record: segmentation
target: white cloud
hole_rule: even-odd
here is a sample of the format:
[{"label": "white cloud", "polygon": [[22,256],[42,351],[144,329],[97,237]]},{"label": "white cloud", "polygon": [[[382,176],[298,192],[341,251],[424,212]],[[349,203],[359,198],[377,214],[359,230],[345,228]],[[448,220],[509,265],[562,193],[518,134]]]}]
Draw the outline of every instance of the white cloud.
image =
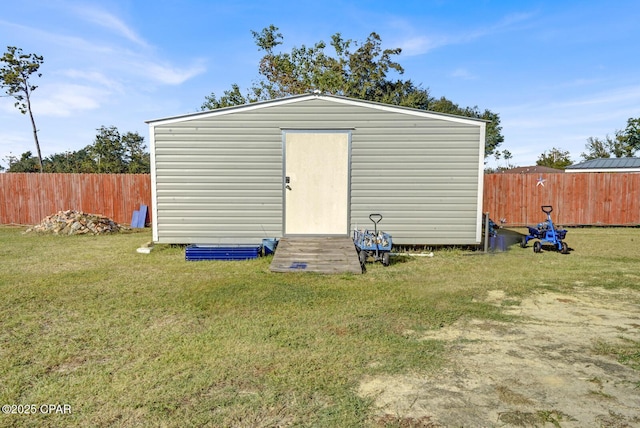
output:
[{"label": "white cloud", "polygon": [[[58,62],[66,62],[74,64],[74,68],[56,72],[60,75],[77,80],[101,90],[115,91],[120,93],[133,84],[136,90],[140,88],[140,77],[144,83],[150,82],[163,85],[179,85],[207,70],[203,60],[195,60],[186,66],[176,66],[166,59],[158,58],[156,49],[144,40],[135,30],[114,14],[101,8],[83,5],[78,7],[69,5],[69,11],[92,25],[97,25],[124,39],[124,41],[113,37],[101,38],[94,32],[91,37],[73,35],[73,28],[57,31],[17,24],[0,19],[0,26],[5,26],[21,34],[28,34],[44,47],[49,46],[47,57],[55,57]],[[86,102],[82,102],[78,105],[91,105]],[[123,41],[133,42],[132,45]]]},{"label": "white cloud", "polygon": [[[500,109],[501,116],[512,116],[511,124],[520,127],[536,127],[573,124],[588,125],[605,120],[620,118],[621,116],[634,117],[640,114],[640,86],[631,86],[598,90],[587,96],[567,98],[552,102],[546,102],[540,99],[523,105],[507,106]],[[626,124],[626,118],[617,127],[622,129]],[[612,129],[608,132],[613,133],[616,129]]]},{"label": "white cloud", "polygon": [[[107,48],[103,46],[99,46],[102,55],[94,61],[94,65],[106,70],[113,70],[117,72],[109,74],[119,76],[119,81],[108,77],[103,73],[77,70],[73,71],[83,78],[107,87],[121,91],[123,87],[126,76],[134,77],[135,80],[141,77],[159,84],[172,85],[178,85],[207,70],[202,61],[196,60],[190,67],[178,67],[156,58],[152,47],[120,19],[111,13],[95,8],[83,7],[76,10],[77,13],[89,21],[102,26],[114,32],[142,48],[141,50],[132,51],[126,48]],[[80,42],[75,45],[86,51],[94,51],[92,43]]]},{"label": "white cloud", "polygon": [[527,22],[537,14],[533,12],[524,12],[522,13],[514,13],[506,16],[498,22],[489,28],[484,34],[491,34],[503,31],[509,31],[523,28],[519,25]]},{"label": "white cloud", "polygon": [[179,85],[197,75],[203,73],[206,69],[201,63],[197,63],[188,68],[184,69],[154,62],[142,61],[135,65],[140,74],[162,84],[175,85]]},{"label": "white cloud", "polygon": [[423,36],[412,36],[414,37],[409,37],[398,42],[398,46],[402,49],[402,55],[409,56],[414,56],[421,55],[440,47],[450,44],[450,40],[444,36],[433,37]]},{"label": "white cloud", "polygon": [[11,112],[17,111],[17,108],[13,104],[17,101],[12,97],[7,97],[3,95],[0,98],[0,112],[13,113]]},{"label": "white cloud", "polygon": [[432,50],[445,46],[468,43],[487,36],[503,32],[521,29],[521,24],[530,20],[534,15],[533,13],[518,13],[505,16],[504,18],[492,25],[485,27],[480,27],[469,30],[463,31],[459,29],[455,29],[450,33],[424,35],[421,30],[416,30],[412,24],[404,20],[394,20],[389,24],[398,31],[407,34],[394,44],[402,48],[403,55],[410,56],[415,56],[425,54]]},{"label": "white cloud", "polygon": [[98,109],[110,93],[109,92],[95,87],[85,85],[73,84],[65,84],[64,83],[54,85],[49,89],[42,91],[37,98],[32,99],[34,114],[40,116],[68,117],[79,112]]},{"label": "white cloud", "polygon": [[69,78],[75,81],[83,80],[89,83],[96,84],[105,88],[120,92],[124,89],[122,83],[105,75],[104,73],[96,71],[89,71],[74,69],[71,69],[60,72],[65,78]]},{"label": "white cloud", "polygon": [[466,80],[475,80],[476,76],[468,70],[463,68],[459,68],[455,70],[451,73],[452,77],[461,79]]},{"label": "white cloud", "polygon": [[629,87],[624,87],[597,93],[590,97],[584,97],[555,104],[554,107],[563,108],[571,108],[597,105],[614,107],[624,103],[631,103],[637,106],[640,105],[640,86],[633,86]]},{"label": "white cloud", "polygon": [[86,20],[94,24],[101,26],[138,45],[147,48],[149,47],[148,43],[144,40],[132,29],[124,23],[121,19],[110,13],[101,9],[85,6],[83,6],[75,10],[76,13]]},{"label": "white cloud", "polygon": [[[64,49],[65,52],[80,51],[93,54],[102,55],[114,54],[114,49],[107,45],[89,42],[86,38],[65,35],[54,32],[46,31],[38,27],[28,26],[0,20],[0,25],[5,26],[20,34],[27,34],[39,44],[46,46],[51,44],[59,46]],[[45,63],[47,62],[47,58],[45,58]]]},{"label": "white cloud", "polygon": [[12,113],[5,118],[4,115],[0,115],[0,122],[5,123],[10,120],[20,121],[18,126],[13,125],[13,129],[7,131],[5,127],[0,128],[0,166],[9,167],[5,159],[10,156],[20,157],[20,155],[26,151],[30,151],[35,152],[35,146],[33,140],[31,128],[28,118],[23,116],[15,109]]}]

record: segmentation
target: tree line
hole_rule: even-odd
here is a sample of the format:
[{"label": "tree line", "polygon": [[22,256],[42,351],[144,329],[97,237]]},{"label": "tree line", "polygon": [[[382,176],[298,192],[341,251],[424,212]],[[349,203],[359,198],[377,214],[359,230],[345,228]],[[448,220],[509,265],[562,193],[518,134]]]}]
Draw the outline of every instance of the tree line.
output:
[{"label": "tree line", "polygon": [[40,160],[29,151],[22,154],[19,158],[11,155],[4,159],[9,165],[7,172],[37,172],[60,173],[150,173],[150,157],[142,136],[135,132],[120,133],[115,126],[106,127],[101,125],[93,143],[77,151],[69,151],[62,153],[57,153]]},{"label": "tree line", "polygon": [[[628,118],[626,127],[622,130],[616,130],[614,138],[608,135],[604,138],[591,137],[587,138],[585,146],[585,151],[580,154],[581,161],[586,161],[595,159],[610,158],[634,157],[640,149],[640,118]],[[567,167],[574,164],[570,152],[556,147],[554,147],[540,154],[536,161],[536,166],[543,166],[563,170]],[[495,168],[488,168],[484,171],[488,173],[504,171],[518,167],[511,163],[512,155],[508,150],[494,152],[494,159],[499,162],[503,160],[503,164]]]},{"label": "tree line", "polygon": [[[611,138],[608,134],[605,138],[589,137],[585,145],[585,152],[580,153],[580,158],[584,161],[605,158],[612,158],[633,157],[640,149],[640,118],[629,118],[625,129],[615,131],[615,136]],[[563,170],[568,166],[573,164],[569,151],[554,147],[542,153],[536,161],[536,165],[549,167]]]}]

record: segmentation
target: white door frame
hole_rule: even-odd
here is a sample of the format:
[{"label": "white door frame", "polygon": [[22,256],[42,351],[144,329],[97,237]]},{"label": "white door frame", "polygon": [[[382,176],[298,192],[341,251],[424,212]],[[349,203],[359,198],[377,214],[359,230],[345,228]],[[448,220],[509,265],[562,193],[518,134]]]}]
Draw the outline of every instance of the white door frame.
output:
[{"label": "white door frame", "polygon": [[[283,186],[282,201],[283,207],[282,214],[283,236],[349,236],[350,219],[351,173],[351,151],[352,135],[351,130],[339,129],[324,129],[320,130],[314,129],[283,129],[282,134],[283,160],[283,169],[282,180]],[[341,134],[346,135],[347,139],[346,168],[346,187],[344,195],[339,195],[336,197],[346,197],[346,212],[344,220],[344,230],[339,232],[333,231],[330,233],[324,233],[316,231],[302,232],[298,230],[288,231],[287,226],[287,195],[294,190],[295,183],[287,183],[287,155],[286,151],[287,143],[287,135],[292,133],[301,134]],[[326,172],[330,174],[331,170]]]}]

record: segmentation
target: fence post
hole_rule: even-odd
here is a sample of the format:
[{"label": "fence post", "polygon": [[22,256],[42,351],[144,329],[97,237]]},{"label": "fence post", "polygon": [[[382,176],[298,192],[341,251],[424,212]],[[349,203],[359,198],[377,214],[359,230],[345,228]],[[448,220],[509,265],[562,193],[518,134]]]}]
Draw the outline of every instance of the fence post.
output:
[{"label": "fence post", "polygon": [[488,252],[489,242],[490,237],[489,236],[489,212],[487,212],[483,214],[484,220],[484,252],[486,253]]}]

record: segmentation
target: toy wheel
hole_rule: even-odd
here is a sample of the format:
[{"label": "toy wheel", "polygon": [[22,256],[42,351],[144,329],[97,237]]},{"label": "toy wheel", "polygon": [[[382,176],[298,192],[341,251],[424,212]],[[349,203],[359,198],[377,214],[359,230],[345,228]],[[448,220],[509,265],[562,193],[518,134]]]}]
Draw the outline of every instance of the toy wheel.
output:
[{"label": "toy wheel", "polygon": [[533,246],[533,251],[536,253],[540,253],[542,250],[542,246],[540,242],[538,241],[536,241]]},{"label": "toy wheel", "polygon": [[568,246],[566,242],[562,242],[561,247],[560,253],[561,252],[563,254],[568,254],[569,252]]},{"label": "toy wheel", "polygon": [[365,266],[366,261],[368,256],[366,251],[362,250],[361,250],[359,254],[360,265]]},{"label": "toy wheel", "polygon": [[526,237],[522,237],[520,244],[521,249],[522,248],[526,248],[527,244],[527,242]]},{"label": "toy wheel", "polygon": [[390,262],[390,256],[388,252],[384,252],[382,256],[382,262],[383,266],[389,266]]}]

